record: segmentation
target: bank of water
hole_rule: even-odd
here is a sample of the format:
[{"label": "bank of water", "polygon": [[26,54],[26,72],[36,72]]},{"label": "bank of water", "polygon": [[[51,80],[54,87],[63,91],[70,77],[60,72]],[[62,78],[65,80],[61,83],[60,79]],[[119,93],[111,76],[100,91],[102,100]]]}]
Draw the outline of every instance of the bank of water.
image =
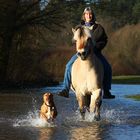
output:
[{"label": "bank of water", "polygon": [[[101,112],[101,121],[97,122],[93,121],[93,114],[86,113],[86,118],[83,122],[79,114],[77,103],[74,93],[70,91],[70,97],[69,99],[57,96],[55,93],[62,89],[62,85],[50,87],[27,89],[6,90],[0,91],[0,140],[61,140],[121,140],[119,139],[128,140],[139,140],[140,136],[140,102],[125,97],[125,95],[138,94],[140,93],[140,85],[129,85],[113,84],[112,87],[112,94],[116,95],[116,98],[111,100],[103,99],[103,102]],[[54,93],[54,99],[58,111],[58,115],[54,124],[47,124],[43,122],[39,118],[39,110],[42,103],[42,95],[46,92],[50,92]]]}]

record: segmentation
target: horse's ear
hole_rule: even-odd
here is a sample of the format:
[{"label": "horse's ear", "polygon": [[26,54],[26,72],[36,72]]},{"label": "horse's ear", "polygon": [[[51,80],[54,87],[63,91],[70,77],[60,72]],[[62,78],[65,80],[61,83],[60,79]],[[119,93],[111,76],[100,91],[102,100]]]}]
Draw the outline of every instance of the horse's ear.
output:
[{"label": "horse's ear", "polygon": [[73,33],[76,31],[73,27],[72,30]]}]

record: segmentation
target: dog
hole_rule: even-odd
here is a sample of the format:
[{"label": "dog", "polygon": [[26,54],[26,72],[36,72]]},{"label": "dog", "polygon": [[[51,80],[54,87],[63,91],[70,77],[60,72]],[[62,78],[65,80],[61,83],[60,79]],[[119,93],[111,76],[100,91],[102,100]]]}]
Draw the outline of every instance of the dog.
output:
[{"label": "dog", "polygon": [[40,118],[48,122],[53,122],[57,115],[57,110],[53,100],[53,94],[51,93],[45,93],[43,96],[43,103],[41,107],[40,114]]}]

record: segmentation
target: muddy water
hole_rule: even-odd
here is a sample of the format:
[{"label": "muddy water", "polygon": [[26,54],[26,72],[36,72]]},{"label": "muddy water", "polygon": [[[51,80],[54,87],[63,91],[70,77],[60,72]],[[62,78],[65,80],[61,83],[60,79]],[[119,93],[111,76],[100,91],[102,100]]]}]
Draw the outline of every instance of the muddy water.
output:
[{"label": "muddy water", "polygon": [[[55,94],[58,91],[62,89],[61,85],[54,87],[46,87],[38,89],[26,89],[18,90],[20,89],[12,90],[6,90],[0,91],[0,140],[121,140],[119,139],[128,140],[140,140],[140,102],[125,98],[124,95],[135,94],[140,93],[140,85],[112,85],[112,93],[116,95],[116,99],[110,100],[104,99],[103,102],[101,112],[101,121],[97,122],[93,121],[93,114],[86,113],[86,120],[81,120],[79,113],[77,109],[77,103],[73,92],[70,92],[70,98],[68,99],[60,97]],[[43,122],[39,118],[39,110],[42,103],[42,96],[45,91],[49,91],[54,93],[54,98],[56,106],[57,106],[58,114],[54,124],[48,124]]]}]

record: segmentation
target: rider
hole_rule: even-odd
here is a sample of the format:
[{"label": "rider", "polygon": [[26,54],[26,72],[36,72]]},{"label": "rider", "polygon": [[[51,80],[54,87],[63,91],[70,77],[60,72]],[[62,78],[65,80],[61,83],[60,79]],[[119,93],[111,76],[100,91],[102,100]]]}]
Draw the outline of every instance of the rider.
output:
[{"label": "rider", "polygon": [[[80,25],[84,26],[90,29],[91,30],[93,35],[92,38],[96,43],[95,47],[93,48],[94,52],[99,59],[100,59],[102,63],[104,68],[104,72],[103,87],[104,93],[103,98],[107,99],[111,99],[115,98],[115,95],[111,95],[110,89],[111,89],[112,71],[111,67],[110,65],[102,54],[101,52],[103,48],[104,48],[107,43],[107,36],[104,29],[100,24],[96,23],[96,19],[94,14],[91,8],[90,7],[86,7],[84,10],[82,17],[81,23]],[[72,65],[77,58],[78,56],[75,54],[70,60],[67,64],[66,67],[65,72],[64,79],[63,83],[64,87],[62,91],[58,93],[58,95],[69,98],[69,92],[71,84],[71,71]]]}]

